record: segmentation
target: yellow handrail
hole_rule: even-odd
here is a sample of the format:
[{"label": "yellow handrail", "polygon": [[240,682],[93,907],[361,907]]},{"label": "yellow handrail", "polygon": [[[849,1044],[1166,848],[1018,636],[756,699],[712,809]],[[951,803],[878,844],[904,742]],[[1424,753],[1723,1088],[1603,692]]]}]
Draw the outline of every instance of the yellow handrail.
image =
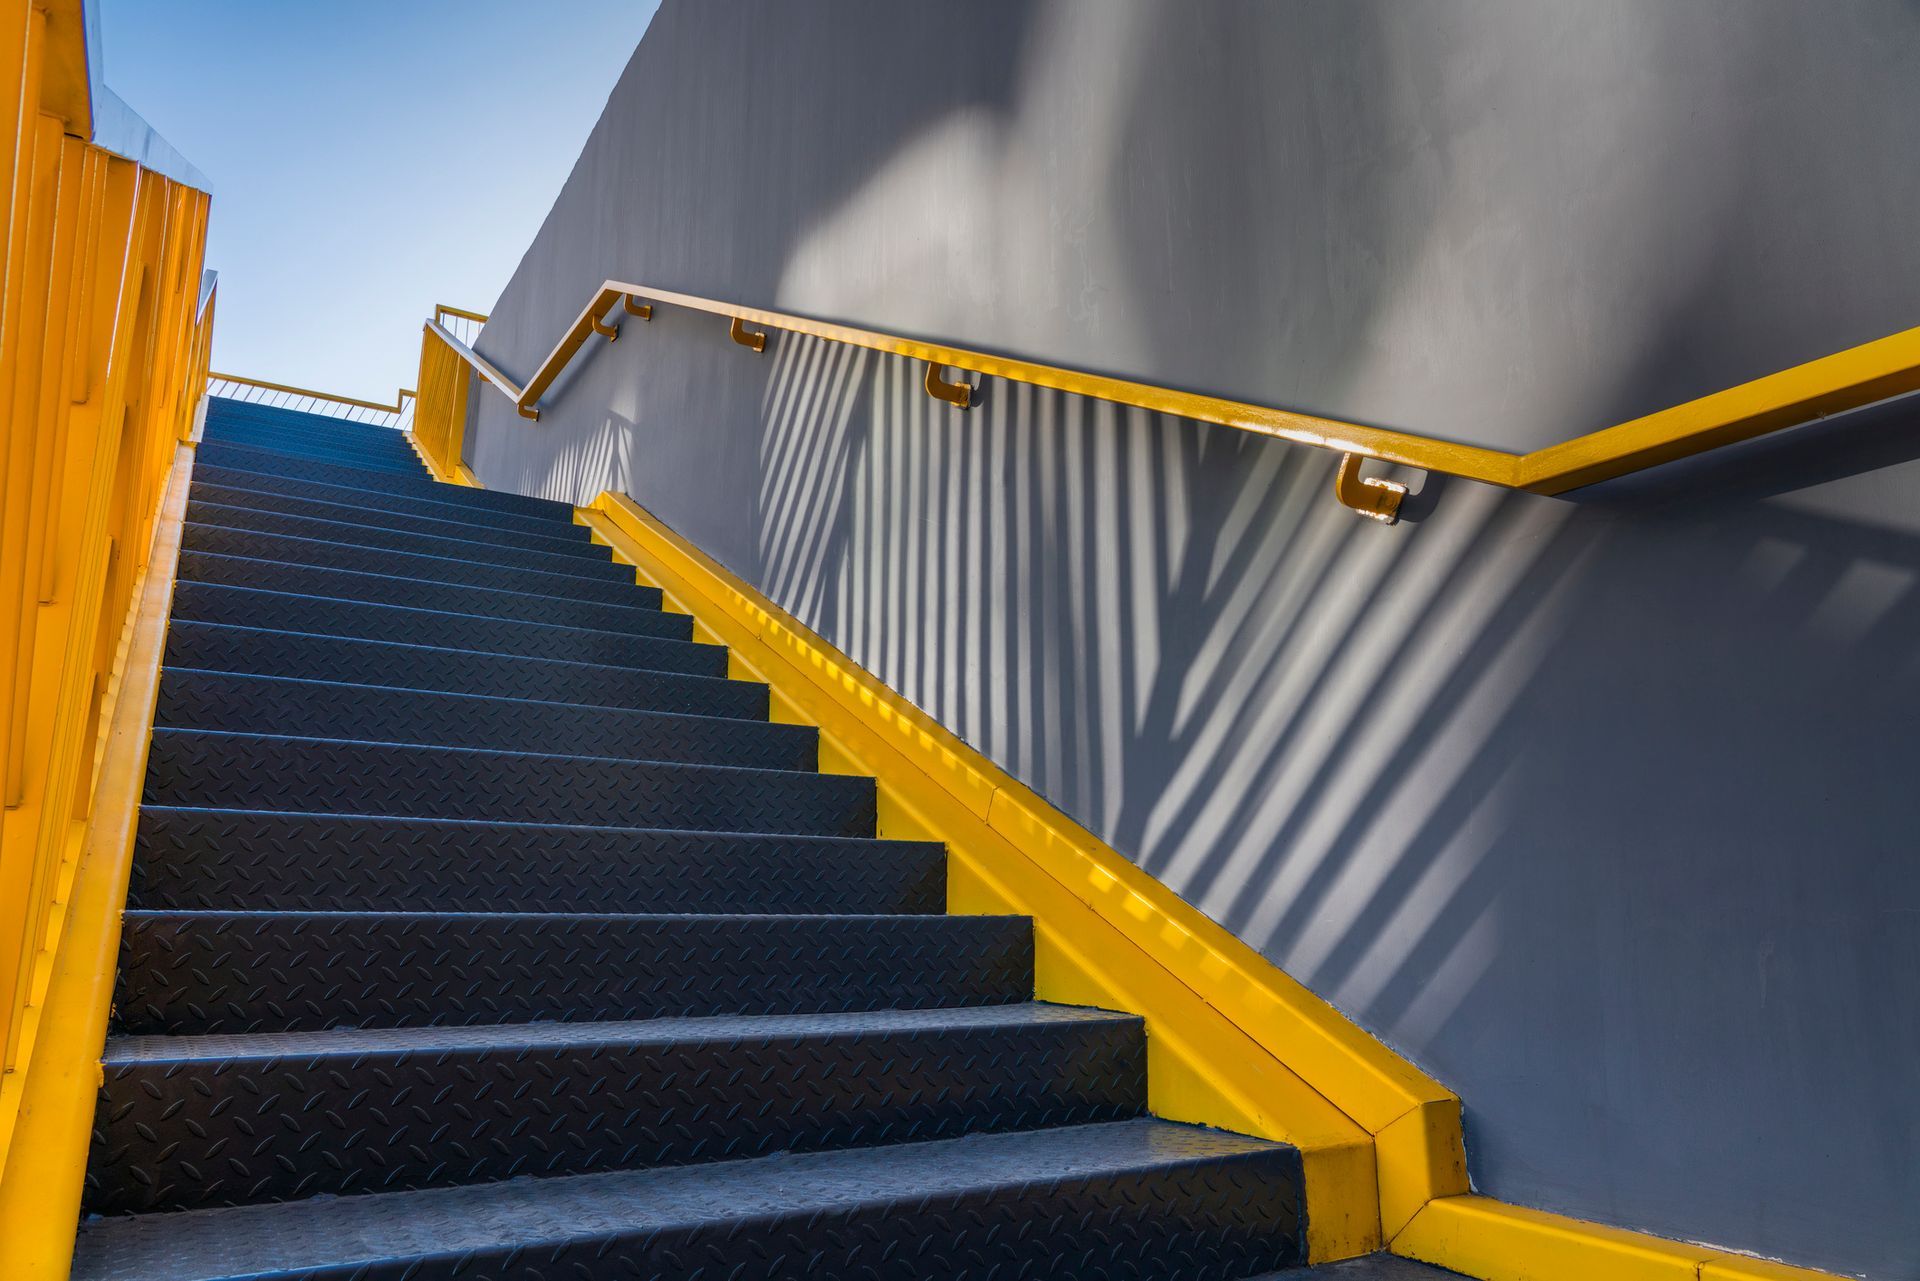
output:
[{"label": "yellow handrail", "polygon": [[1225,426],[1334,451],[1348,456],[1339,490],[1343,503],[1358,497],[1362,513],[1391,522],[1403,488],[1356,476],[1359,459],[1375,459],[1540,494],[1557,494],[1920,389],[1920,326],[1646,416],[1523,454],[1491,449],[1123,379],[610,279],[604,281],[523,387],[433,321],[426,326],[515,404],[522,417],[538,419],[538,401],[591,338],[618,333],[604,318],[617,302],[629,313],[649,320],[654,302],[729,318],[734,339],[762,351],[765,337],[746,332],[747,324],[778,329],[928,362],[928,392],[965,409],[965,388],[942,379],[942,368],[953,368]]},{"label": "yellow handrail", "polygon": [[406,400],[416,397],[415,389],[398,388],[394,404],[385,404],[297,386],[230,374],[210,371],[207,376],[209,382],[228,382],[283,393],[396,415],[403,412]]},{"label": "yellow handrail", "polygon": [[445,317],[450,316],[485,324],[489,319],[488,315],[456,307],[446,304],[436,304],[434,318],[435,323],[443,322]]}]

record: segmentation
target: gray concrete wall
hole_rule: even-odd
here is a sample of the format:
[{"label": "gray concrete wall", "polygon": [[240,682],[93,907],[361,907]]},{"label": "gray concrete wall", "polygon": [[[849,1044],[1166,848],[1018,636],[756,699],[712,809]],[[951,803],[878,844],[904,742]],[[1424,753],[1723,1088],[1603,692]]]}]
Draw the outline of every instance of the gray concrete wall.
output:
[{"label": "gray concrete wall", "polygon": [[[483,392],[467,450],[485,484],[575,500],[623,488],[1130,857],[1464,1095],[1475,1185],[1521,1203],[1879,1278],[1920,1278],[1920,866],[1912,726],[1920,689],[1920,406],[1899,403],[1645,477],[1550,501],[1417,476],[1406,523],[1383,530],[1333,505],[1330,456],[1204,426],[989,381],[966,415],[930,403],[911,364],[784,335],[754,357],[710,317],[665,309],[577,363],[530,425]],[[667,3],[478,345],[521,377],[607,275],[1516,449],[1543,444],[1919,323],[1920,10],[1894,0],[1296,2],[1292,5]]]}]

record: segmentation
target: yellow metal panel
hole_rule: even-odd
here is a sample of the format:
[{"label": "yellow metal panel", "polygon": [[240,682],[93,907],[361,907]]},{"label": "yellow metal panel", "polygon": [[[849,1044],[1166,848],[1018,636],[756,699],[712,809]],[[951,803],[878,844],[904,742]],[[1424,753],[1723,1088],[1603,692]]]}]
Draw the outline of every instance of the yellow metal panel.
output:
[{"label": "yellow metal panel", "polygon": [[1514,1206],[1469,1194],[1435,1200],[1423,1208],[1391,1243],[1395,1253],[1490,1281],[1696,1281],[1700,1265],[1711,1251]]},{"label": "yellow metal panel", "polygon": [[1435,1198],[1466,1194],[1469,1190],[1458,1101],[1451,1098],[1422,1103],[1377,1132],[1375,1140],[1382,1236],[1391,1241],[1420,1209]]},{"label": "yellow metal panel", "polygon": [[24,1077],[18,1124],[0,1178],[0,1275],[15,1281],[61,1281],[68,1275],[98,1084],[98,1061],[106,1032],[137,819],[194,450],[182,444],[169,471],[164,511],[155,528],[153,550],[112,696],[97,805],[74,882],[68,940],[52,969],[45,1019],[35,1045],[31,1072]]},{"label": "yellow metal panel", "polygon": [[1833,1274],[1730,1254],[1718,1254],[1703,1263],[1699,1275],[1701,1281],[1833,1281]]}]

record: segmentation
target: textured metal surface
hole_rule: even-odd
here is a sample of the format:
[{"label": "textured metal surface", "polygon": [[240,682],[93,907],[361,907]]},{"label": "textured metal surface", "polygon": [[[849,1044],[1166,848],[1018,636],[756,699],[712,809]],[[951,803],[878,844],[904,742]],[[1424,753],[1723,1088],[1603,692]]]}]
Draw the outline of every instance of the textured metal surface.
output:
[{"label": "textured metal surface", "polygon": [[940,913],[945,909],[945,855],[940,844],[866,839],[601,828],[148,807],[140,813],[130,904],[135,908],[184,909],[499,911],[595,911],[673,913]]},{"label": "textured metal surface", "polygon": [[1302,1234],[1299,1154],[1287,1147],[1185,1126],[1138,1121],[655,1170],[94,1222],[83,1227],[73,1276],[79,1281],[209,1281],[213,1278],[305,1278],[309,1281],[438,1281],[457,1277],[520,1281],[789,1281],[842,1277],[873,1281],[1008,1281],[1012,1278],[1074,1278],[1080,1281],[1228,1281],[1300,1261]]},{"label": "textured metal surface", "polygon": [[[284,609],[288,597],[306,597],[322,601],[349,600],[482,618],[495,618],[592,630],[685,639],[691,634],[691,622],[685,614],[664,618],[653,592],[636,587],[631,602],[621,605],[553,598],[502,590],[491,591],[384,575],[286,565],[240,557],[191,552],[183,555],[182,587],[201,584],[274,592],[274,604]],[[262,624],[292,630],[269,619]]]},{"label": "textured metal surface", "polygon": [[170,668],[161,680],[154,723],[161,726],[272,734],[296,728],[304,735],[320,737],[808,771],[816,767],[818,730],[809,726],[420,691]]},{"label": "textured metal surface", "polygon": [[522,548],[600,560],[609,559],[609,549],[592,541],[587,527],[550,522],[540,531],[471,522],[261,491],[196,482],[192,491],[194,501],[268,516],[283,515],[361,525],[376,525],[386,529],[511,548]]},{"label": "textured metal surface", "polygon": [[396,466],[430,476],[397,431],[384,441],[374,438],[333,439],[313,433],[291,432],[251,425],[210,422],[203,436],[203,441],[266,449],[327,461],[338,461],[353,465],[363,462]]},{"label": "textured metal surface", "polygon": [[128,912],[124,926],[116,1006],[120,1031],[141,1035],[276,1032],[351,1027],[456,1026],[465,1024],[834,1012],[983,1005],[1022,1001],[1032,997],[1033,930],[1027,918],[972,916],[649,916],[512,914],[496,911],[478,913],[180,913]]},{"label": "textured metal surface", "polygon": [[221,466],[205,457],[204,446],[194,469],[194,493],[211,486],[404,514],[424,515],[465,524],[477,524],[496,529],[555,534],[581,528],[573,523],[571,508],[556,503],[534,512],[504,508],[460,497],[491,492],[444,485],[420,495],[377,491]]},{"label": "textured metal surface", "polygon": [[[400,677],[412,688],[705,714],[738,718],[766,718],[768,689],[759,683],[610,666],[483,653],[206,623],[178,616],[169,629],[166,665],[302,677],[322,672],[337,680],[376,684]],[[181,583],[176,590],[176,610],[191,585]]]},{"label": "textured metal surface", "polygon": [[183,534],[183,550],[463,585],[491,590],[501,589],[543,596],[631,604],[646,593],[632,581],[631,571],[619,575],[619,567],[581,563],[574,572],[562,573],[510,568],[446,556],[421,554],[190,523]]},{"label": "textured metal surface", "polygon": [[288,431],[305,431],[319,433],[338,433],[349,438],[384,433],[398,436],[398,430],[387,426],[355,421],[317,412],[247,400],[232,396],[209,397],[207,421],[211,425],[233,423],[264,423]]},{"label": "textured metal surface", "polygon": [[432,483],[432,476],[416,456],[375,454],[348,446],[335,448],[309,446],[301,442],[280,440],[266,435],[256,435],[248,440],[216,439],[212,442],[223,449],[242,449],[275,459],[279,463],[312,463],[329,466],[349,467],[372,477],[394,477]]},{"label": "textured metal surface", "polygon": [[568,504],[498,491],[438,485],[429,479],[298,459],[293,456],[215,442],[201,445],[197,464],[214,468],[272,476],[301,483],[302,491],[310,484],[337,486],[360,491],[381,492],[398,497],[572,521],[572,508]]},{"label": "textured metal surface", "polygon": [[871,778],[706,766],[166,729],[154,731],[144,795],[146,803],[223,808],[267,807],[316,812],[587,823],[696,829],[872,836],[875,828],[875,788]]},{"label": "textured metal surface", "polygon": [[[589,543],[570,551],[558,553],[391,528],[380,524],[311,518],[196,500],[189,504],[185,519],[196,524],[446,557],[512,569],[523,569],[600,578],[630,586],[635,582],[632,567],[612,564],[605,548]],[[380,519],[369,512],[367,518]]]},{"label": "textured metal surface", "polygon": [[97,1213],[138,1212],[645,1167],[1124,1119],[1145,1108],[1145,1036],[1135,1017],[1024,1005],[974,1009],[785,1017],[332,1032],[275,1036],[110,1039],[102,1060],[105,1077],[87,1176],[86,1208]]}]

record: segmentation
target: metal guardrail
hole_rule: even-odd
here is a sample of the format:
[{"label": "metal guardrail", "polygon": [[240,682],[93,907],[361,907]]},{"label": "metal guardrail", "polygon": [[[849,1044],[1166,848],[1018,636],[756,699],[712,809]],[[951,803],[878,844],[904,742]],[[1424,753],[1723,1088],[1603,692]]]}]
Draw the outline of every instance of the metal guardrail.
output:
[{"label": "metal guardrail", "polygon": [[1362,460],[1379,460],[1539,494],[1555,494],[1705,452],[1920,388],[1920,327],[1849,349],[1646,416],[1521,455],[1196,393],[610,279],[605,280],[524,385],[485,359],[435,317],[425,328],[515,404],[522,417],[538,420],[540,399],[578,353],[597,335],[613,341],[621,329],[606,318],[617,306],[621,314],[649,321],[654,305],[670,305],[725,317],[732,340],[755,352],[765,351],[768,329],[792,332],[927,362],[927,394],[963,410],[971,403],[971,388],[944,375],[952,368],[1235,428],[1340,453],[1335,496],[1362,515],[1390,524],[1396,519],[1405,486],[1359,474]]},{"label": "metal guardrail", "polygon": [[411,425],[416,399],[414,389],[399,389],[392,404],[371,401],[285,384],[218,372],[209,372],[206,391],[209,395],[329,416],[405,431]]}]

